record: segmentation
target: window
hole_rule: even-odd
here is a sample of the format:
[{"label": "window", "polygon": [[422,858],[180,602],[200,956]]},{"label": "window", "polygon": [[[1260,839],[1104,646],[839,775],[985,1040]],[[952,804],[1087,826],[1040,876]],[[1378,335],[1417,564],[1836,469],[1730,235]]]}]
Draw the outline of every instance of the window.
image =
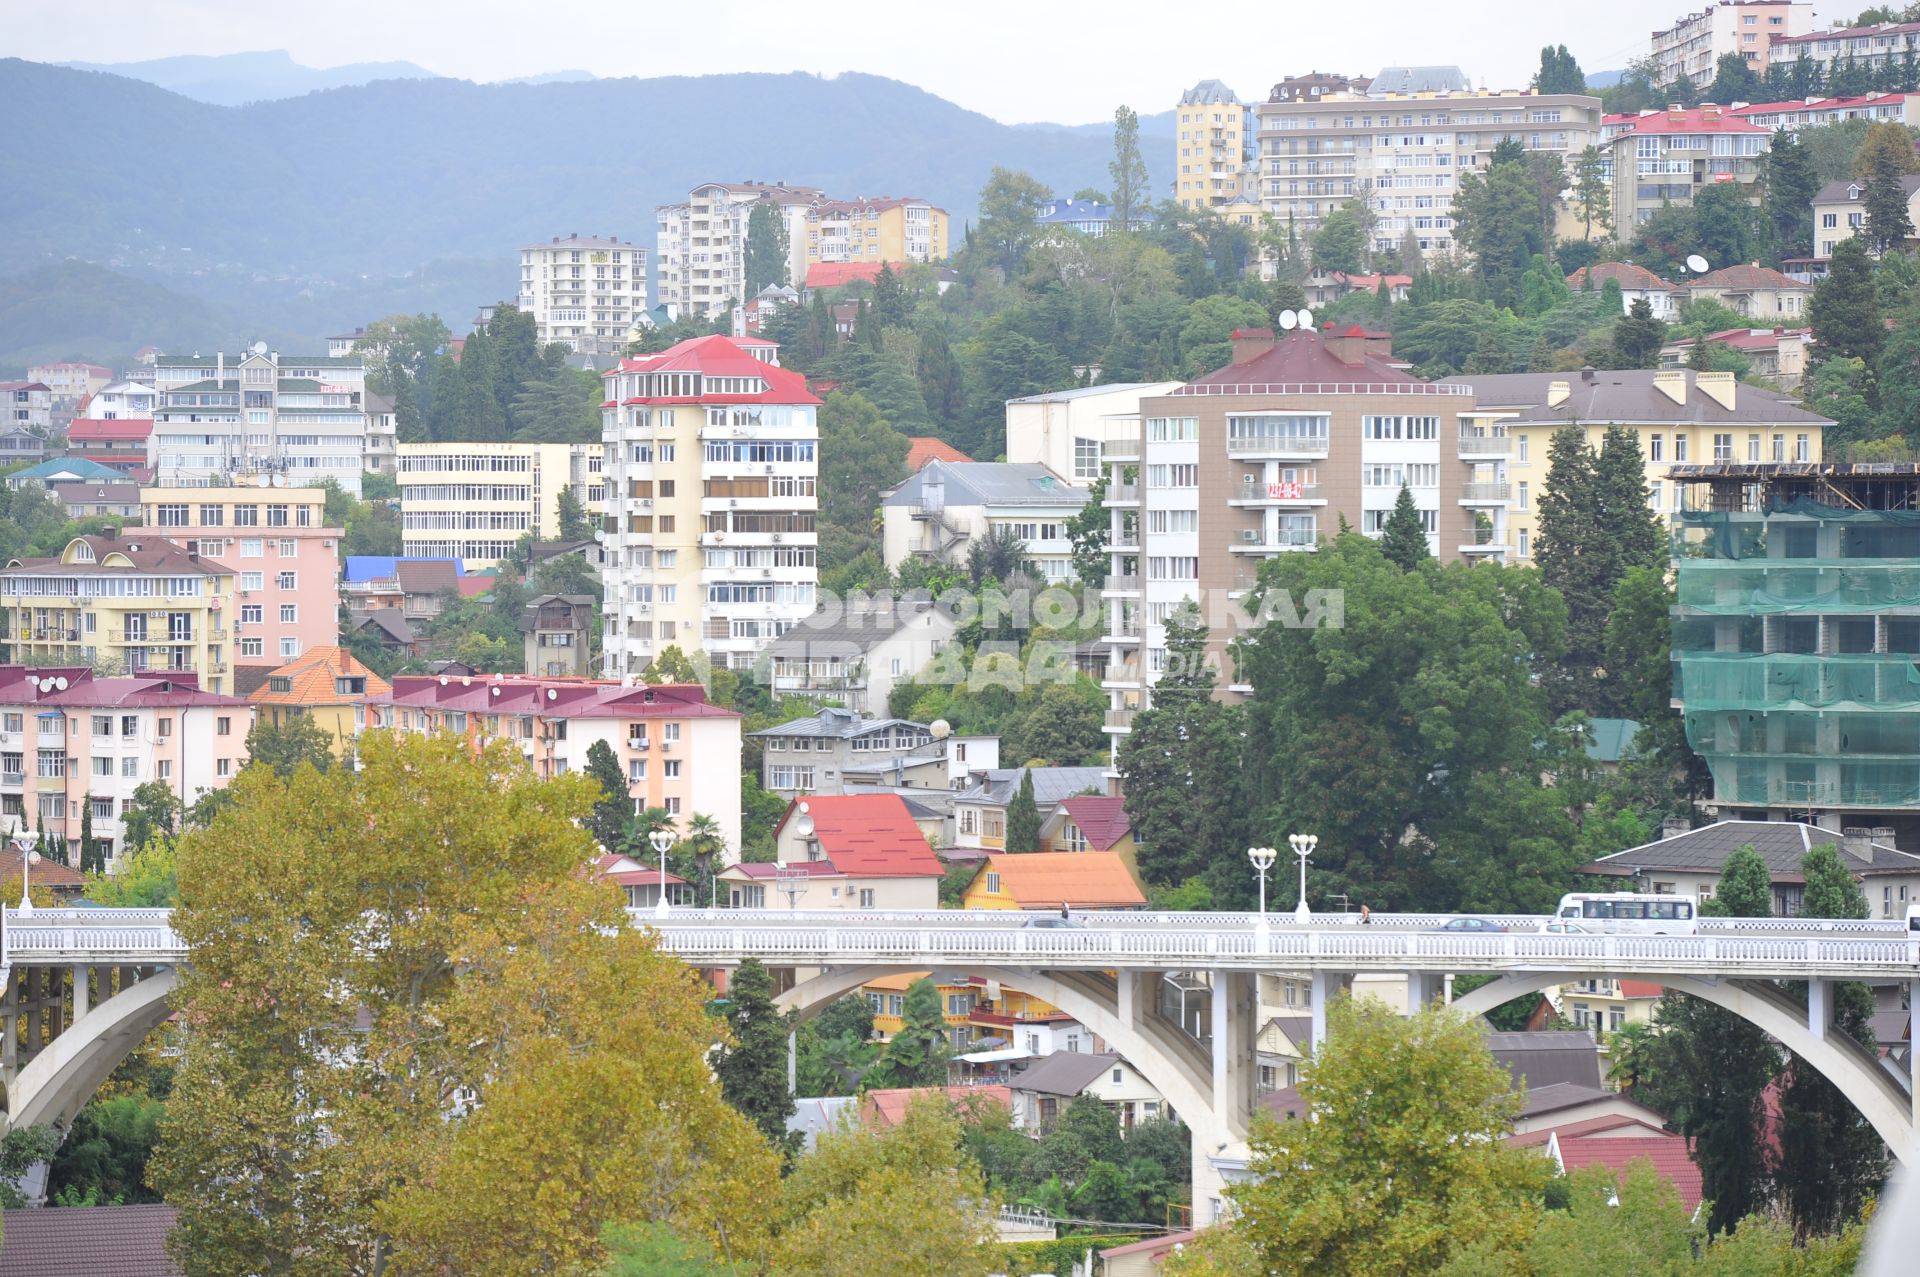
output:
[{"label": "window", "polygon": [[1523,528],[1518,530],[1517,557],[1524,559],[1529,557],[1530,552],[1529,539],[1529,531]]},{"label": "window", "polygon": [[110,779],[114,774],[113,759],[108,756],[95,756],[92,760],[92,771],[93,775]]},{"label": "window", "polygon": [[299,641],[294,638],[282,638],[279,645],[280,655],[283,659],[291,659],[299,655]]},{"label": "window", "polygon": [[682,806],[682,800],[678,797],[669,797],[664,800],[664,808],[670,815],[677,816],[681,814]]},{"label": "window", "polygon": [[1688,459],[1689,449],[1688,445],[1689,441],[1687,436],[1676,433],[1673,440],[1673,459],[1675,463],[1686,463]]},{"label": "window", "polygon": [[294,590],[296,586],[296,573],[288,571],[277,574],[276,583],[278,590]]},{"label": "window", "polygon": [[113,735],[113,720],[111,715],[93,715],[91,719],[91,726],[92,734],[97,737]]},{"label": "window", "polygon": [[279,619],[281,624],[292,624],[297,622],[297,604],[282,604],[279,609]]},{"label": "window", "polygon": [[1653,462],[1660,462],[1664,460],[1664,436],[1660,433],[1654,433],[1649,436],[1648,452],[1649,460]]},{"label": "window", "polygon": [[264,609],[263,605],[253,604],[243,604],[240,609],[240,620],[242,624],[258,624],[263,622]]},{"label": "window", "polygon": [[264,655],[264,640],[260,638],[240,638],[239,643],[239,655],[244,656],[259,657]]},{"label": "window", "polygon": [[[996,871],[989,871],[986,875],[986,892],[990,894],[998,894],[1001,890],[1001,883],[1000,874]],[[972,813],[968,811],[967,815],[971,817]]]},{"label": "window", "polygon": [[223,778],[231,776],[231,759],[225,758],[216,759],[216,776]]},{"label": "window", "polygon": [[163,759],[156,762],[156,780],[170,780],[172,776],[172,760]]},{"label": "window", "polygon": [[278,544],[278,554],[282,557],[295,557],[297,553],[297,542],[293,540],[281,540]]},{"label": "window", "polygon": [[1723,462],[1732,462],[1734,458],[1733,436],[1729,433],[1716,433],[1713,437],[1713,459],[1716,463]]},{"label": "window", "polygon": [[1516,508],[1523,511],[1529,509],[1529,481],[1519,481],[1517,485],[1517,504]]},{"label": "window", "polygon": [[1529,459],[1529,435],[1522,434],[1517,437],[1516,450],[1516,462],[1525,464]]},{"label": "window", "polygon": [[874,898],[875,894],[873,889],[862,888],[859,892],[859,908],[870,909],[874,907]]},{"label": "window", "polygon": [[1075,437],[1073,441],[1073,477],[1077,480],[1096,480],[1100,474],[1100,464],[1101,446],[1098,440]]},{"label": "window", "polygon": [[663,771],[664,777],[669,780],[681,778],[681,760],[674,759],[664,760]]},{"label": "window", "polygon": [[241,588],[244,592],[264,589],[264,573],[257,572],[242,572],[241,577]]},{"label": "window", "polygon": [[169,717],[158,717],[155,722],[156,735],[162,739],[170,738],[173,733],[173,720]]},{"label": "window", "polygon": [[221,736],[227,736],[231,734],[231,718],[223,716],[216,718],[216,735]]},{"label": "window", "polygon": [[261,539],[253,538],[251,539],[242,539],[240,543],[240,553],[242,558],[258,558],[264,555],[264,543]]}]

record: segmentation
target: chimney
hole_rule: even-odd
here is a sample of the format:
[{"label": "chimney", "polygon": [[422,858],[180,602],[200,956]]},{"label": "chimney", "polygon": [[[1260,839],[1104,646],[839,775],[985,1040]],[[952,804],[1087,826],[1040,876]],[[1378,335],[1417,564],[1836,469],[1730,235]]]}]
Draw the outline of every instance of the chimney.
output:
[{"label": "chimney", "polygon": [[1232,365],[1236,366],[1244,364],[1272,350],[1276,343],[1275,333],[1271,328],[1236,329],[1231,333],[1232,351]]},{"label": "chimney", "polygon": [[1670,817],[1662,820],[1661,831],[1661,839],[1671,839],[1682,835],[1690,831],[1691,826],[1690,821],[1684,818],[1676,818]]},{"label": "chimney", "polygon": [[216,352],[216,385],[220,382],[224,380],[224,351]]},{"label": "chimney", "polygon": [[1342,330],[1326,330],[1321,334],[1322,347],[1344,363],[1360,365],[1367,354],[1373,353],[1373,343],[1369,342],[1367,334],[1356,326],[1350,326]]},{"label": "chimney", "polygon": [[1703,121],[1718,121],[1721,117],[1721,107],[1716,104],[1702,104],[1699,109]]},{"label": "chimney", "polygon": [[1571,387],[1569,382],[1564,380],[1555,380],[1550,383],[1547,392],[1547,407],[1556,408],[1568,401],[1571,397]]},{"label": "chimney", "polygon": [[1687,395],[1686,374],[1684,369],[1663,369],[1655,372],[1653,382],[1654,388],[1664,394],[1674,403],[1684,405]]},{"label": "chimney", "polygon": [[1842,846],[1847,853],[1858,858],[1870,861],[1872,857],[1871,843],[1873,831],[1866,827],[1845,827],[1842,832]]},{"label": "chimney", "polygon": [[1699,390],[1728,411],[1734,411],[1737,391],[1735,374],[1730,371],[1704,371],[1695,373],[1695,385]]},{"label": "chimney", "polygon": [[1595,380],[1596,372],[1595,368],[1590,365],[1585,365],[1580,369],[1581,381],[1590,383]]},{"label": "chimney", "polygon": [[1680,104],[1672,103],[1667,106],[1667,119],[1673,123],[1682,123],[1685,119],[1685,110]]},{"label": "chimney", "polygon": [[1893,827],[1879,826],[1871,829],[1869,835],[1871,842],[1878,845],[1897,849],[1897,832]]}]

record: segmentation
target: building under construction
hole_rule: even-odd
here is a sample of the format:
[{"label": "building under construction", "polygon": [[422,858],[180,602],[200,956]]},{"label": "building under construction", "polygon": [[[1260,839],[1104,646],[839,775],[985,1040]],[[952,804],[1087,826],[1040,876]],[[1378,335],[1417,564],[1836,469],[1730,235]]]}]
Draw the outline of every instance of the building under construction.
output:
[{"label": "building under construction", "polygon": [[1712,769],[1714,803],[1728,816],[1805,819],[1838,830],[1850,825],[1892,826],[1906,845],[1920,832],[1920,464],[1720,463],[1672,466],[1670,477],[1685,493],[1673,521],[1677,600],[1671,616],[1675,706],[1683,712],[1688,741]]}]

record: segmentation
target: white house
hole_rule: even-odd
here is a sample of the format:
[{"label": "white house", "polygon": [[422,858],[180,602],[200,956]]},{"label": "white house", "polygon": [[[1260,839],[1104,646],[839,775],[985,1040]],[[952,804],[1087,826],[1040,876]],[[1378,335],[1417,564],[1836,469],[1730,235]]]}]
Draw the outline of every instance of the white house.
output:
[{"label": "white house", "polygon": [[1078,484],[1092,484],[1102,473],[1102,452],[1110,443],[1136,446],[1140,435],[1140,401],[1145,397],[1165,395],[1181,384],[1175,380],[1150,383],[1114,383],[1035,394],[1006,401],[1006,457],[1008,462],[1038,464]]},{"label": "white house", "polygon": [[1072,485],[1046,466],[1036,463],[943,462],[933,460],[884,498],[882,505],[883,556],[890,571],[913,558],[964,565],[972,543],[1004,529],[1020,539],[1036,572],[1049,583],[1075,580],[1067,524],[1090,500],[1090,488]]}]

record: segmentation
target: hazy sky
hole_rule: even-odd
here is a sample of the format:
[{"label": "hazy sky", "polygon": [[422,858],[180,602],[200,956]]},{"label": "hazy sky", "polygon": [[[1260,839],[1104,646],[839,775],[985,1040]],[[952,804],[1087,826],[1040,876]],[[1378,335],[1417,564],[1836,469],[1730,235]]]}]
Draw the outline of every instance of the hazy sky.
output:
[{"label": "hazy sky", "polygon": [[1144,113],[1165,109],[1199,78],[1221,78],[1245,100],[1262,99],[1280,76],[1317,69],[1369,75],[1385,63],[1453,63],[1492,87],[1521,87],[1536,68],[1542,43],[1565,43],[1587,70],[1614,69],[1647,51],[1649,33],[1703,0],[1623,0],[1574,6],[1546,0],[1361,0],[1357,3],[1169,3],[1164,0],[1103,0],[1085,5],[1046,0],[951,0],[936,4],[850,0],[824,5],[778,0],[569,0],[550,6],[513,0],[112,0],[0,0],[0,53],[43,61],[119,62],[179,54],[286,49],[302,64],[324,67],[359,61],[408,60],[441,74],[484,81],[577,67],[607,77],[748,71],[872,72],[903,80],[1003,121],[1091,122],[1125,101]]}]

